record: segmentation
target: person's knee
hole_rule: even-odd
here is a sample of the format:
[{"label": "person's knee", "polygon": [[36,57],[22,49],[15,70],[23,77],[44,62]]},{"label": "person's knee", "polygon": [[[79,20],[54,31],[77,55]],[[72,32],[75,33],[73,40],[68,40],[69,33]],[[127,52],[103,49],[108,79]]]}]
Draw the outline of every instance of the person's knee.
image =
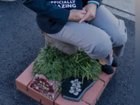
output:
[{"label": "person's knee", "polygon": [[125,36],[121,34],[115,37],[114,38],[115,42],[114,40],[113,47],[116,47],[121,46],[125,44],[127,40],[126,36]]},{"label": "person's knee", "polygon": [[127,42],[127,29],[125,25],[123,20],[119,20],[119,24],[118,33],[117,34],[113,36],[113,42],[114,40],[113,44],[113,47],[117,47],[123,45]]},{"label": "person's knee", "polygon": [[96,59],[100,59],[105,58],[111,53],[112,49],[112,44],[110,40],[108,41],[104,41],[100,40],[96,45],[93,46],[95,47],[92,47],[89,53],[90,56],[91,54],[92,58]]},{"label": "person's knee", "polygon": [[107,43],[103,43],[96,45],[98,46],[95,46],[99,48],[96,53],[98,53],[98,56],[101,58],[105,58],[111,53],[112,49],[112,44],[109,40]]}]

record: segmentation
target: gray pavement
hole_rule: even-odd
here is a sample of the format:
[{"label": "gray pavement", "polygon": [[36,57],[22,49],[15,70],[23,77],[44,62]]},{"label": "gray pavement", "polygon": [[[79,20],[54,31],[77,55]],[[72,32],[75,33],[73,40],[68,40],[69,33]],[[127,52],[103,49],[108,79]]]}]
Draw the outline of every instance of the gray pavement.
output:
[{"label": "gray pavement", "polygon": [[114,0],[103,0],[103,3],[110,6],[124,11],[132,14],[135,15],[135,0],[116,0],[118,1]]},{"label": "gray pavement", "polygon": [[108,9],[114,14],[125,18],[131,20],[135,21],[135,0],[103,0],[103,4],[105,4]]},{"label": "gray pavement", "polygon": [[[17,1],[15,2],[0,2],[0,105],[41,105],[41,104],[20,92],[16,90],[15,81],[15,80],[25,69],[36,57],[40,49],[40,48],[44,46],[44,37],[41,33],[35,21],[35,13],[28,9],[22,5],[21,1]],[[134,78],[135,76],[133,68],[134,66],[134,47],[135,41],[134,43],[135,35],[135,22],[128,18],[127,19],[120,15],[121,16],[116,16],[124,20],[127,27],[128,33],[128,40],[126,44],[125,52],[124,56],[118,59],[119,63],[119,67],[107,86],[96,105],[134,105],[134,84],[135,86]],[[120,12],[118,10],[114,9],[118,12]],[[112,10],[112,6],[110,9]]]}]

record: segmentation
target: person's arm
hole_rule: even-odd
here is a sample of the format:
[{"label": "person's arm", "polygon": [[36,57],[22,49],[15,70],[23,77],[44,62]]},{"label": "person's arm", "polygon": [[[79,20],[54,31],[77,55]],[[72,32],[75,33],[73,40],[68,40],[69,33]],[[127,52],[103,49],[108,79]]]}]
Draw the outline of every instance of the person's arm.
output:
[{"label": "person's arm", "polygon": [[83,4],[84,6],[90,3],[96,4],[98,8],[99,4],[100,6],[103,0],[83,0]]},{"label": "person's arm", "polygon": [[68,21],[78,21],[85,15],[86,11],[84,10],[79,10],[73,9],[75,10],[69,10],[61,8],[45,0],[22,0],[24,5],[26,6],[38,14],[40,14],[45,15],[53,20],[62,24],[64,24]]},{"label": "person's arm", "polygon": [[98,7],[102,2],[104,0],[88,0],[87,3],[87,4],[92,3],[97,5]]},{"label": "person's arm", "polygon": [[54,5],[51,3],[45,0],[22,0],[24,5],[26,6],[38,14],[46,15],[48,17],[56,21],[57,22],[62,23],[60,24],[65,24],[68,20],[70,14],[70,10],[64,9]]},{"label": "person's arm", "polygon": [[[95,18],[96,14],[96,8],[101,4],[102,0],[87,0],[84,2],[82,2],[86,4],[85,5],[83,8],[83,10],[87,11],[86,15],[78,22],[81,23],[85,21],[89,21]],[[87,3],[85,3],[85,2],[86,2]]]}]

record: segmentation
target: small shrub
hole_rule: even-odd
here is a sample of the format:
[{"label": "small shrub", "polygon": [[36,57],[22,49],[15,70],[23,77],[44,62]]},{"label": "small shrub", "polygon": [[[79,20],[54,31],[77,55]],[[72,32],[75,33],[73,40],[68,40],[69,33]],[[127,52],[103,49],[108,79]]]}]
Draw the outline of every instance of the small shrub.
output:
[{"label": "small shrub", "polygon": [[87,54],[82,51],[78,51],[76,54],[68,55],[60,51],[55,48],[48,47],[43,47],[35,60],[33,68],[33,75],[38,74],[42,74],[47,78],[50,80],[58,81],[60,84],[62,79],[68,78],[72,76],[77,77],[82,77],[82,78],[86,77],[95,81],[98,80],[99,76],[101,73],[101,66],[97,61],[90,58]]}]

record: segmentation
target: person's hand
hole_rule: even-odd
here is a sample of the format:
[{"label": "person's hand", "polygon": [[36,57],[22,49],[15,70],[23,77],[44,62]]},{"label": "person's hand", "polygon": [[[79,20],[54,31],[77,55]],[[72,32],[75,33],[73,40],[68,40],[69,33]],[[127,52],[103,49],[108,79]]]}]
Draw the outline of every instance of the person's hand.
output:
[{"label": "person's hand", "polygon": [[68,20],[71,21],[77,21],[78,22],[85,16],[86,12],[85,10],[80,10],[72,9],[71,11],[70,9],[70,14]]},{"label": "person's hand", "polygon": [[86,13],[84,17],[78,22],[81,23],[84,21],[89,21],[95,18],[97,5],[95,4],[88,4],[82,9],[86,11]]}]

